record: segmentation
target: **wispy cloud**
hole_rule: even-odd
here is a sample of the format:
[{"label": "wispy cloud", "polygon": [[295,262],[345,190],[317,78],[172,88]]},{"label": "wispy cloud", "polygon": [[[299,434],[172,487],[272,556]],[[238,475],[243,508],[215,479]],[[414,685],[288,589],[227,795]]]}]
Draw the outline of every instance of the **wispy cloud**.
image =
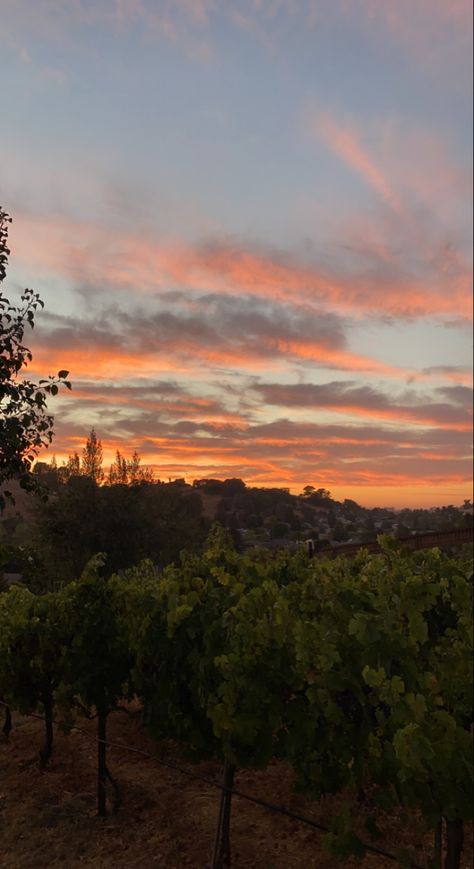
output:
[{"label": "wispy cloud", "polygon": [[225,0],[96,0],[92,3],[82,0],[73,0],[60,4],[52,0],[3,0],[2,18],[11,41],[20,32],[30,34],[34,32],[56,44],[74,45],[73,33],[78,27],[103,28],[121,39],[132,28],[137,28],[143,39],[166,39],[189,57],[199,62],[207,61],[219,51],[219,29],[226,25],[234,28],[238,32],[272,46],[283,44],[291,27],[299,27],[302,32],[309,30],[317,31],[329,23],[333,25],[348,18],[355,29],[367,29],[374,39],[383,42],[389,36],[404,49],[408,60],[417,65],[423,64],[433,71],[435,57],[441,52],[457,62],[461,48],[465,48],[472,30],[472,6],[469,0],[417,0],[416,4],[407,0],[315,0],[238,0],[230,3]]},{"label": "wispy cloud", "polygon": [[470,273],[463,263],[452,262],[452,268],[431,270],[425,275],[407,272],[401,262],[375,269],[373,261],[368,268],[352,262],[342,263],[339,273],[326,265],[302,259],[299,255],[258,245],[218,240],[192,245],[168,239],[140,236],[108,229],[103,225],[68,220],[20,215],[15,230],[15,256],[31,268],[38,264],[79,284],[149,293],[174,288],[225,294],[240,292],[264,299],[300,302],[343,313],[365,314],[369,313],[405,317],[448,316],[470,319],[472,315]]},{"label": "wispy cloud", "polygon": [[[346,236],[347,249],[366,266],[368,276],[367,297],[375,283],[387,295],[387,309],[393,316],[398,314],[392,303],[390,291],[396,292],[401,307],[406,298],[411,299],[404,312],[409,316],[423,308],[422,296],[430,297],[433,305],[432,312],[440,313],[453,292],[466,317],[471,317],[472,307],[469,299],[472,276],[471,248],[467,230],[470,220],[472,180],[469,167],[451,155],[443,139],[427,130],[408,128],[392,123],[366,125],[364,136],[361,124],[327,113],[310,113],[309,124],[311,134],[331,150],[338,159],[359,176],[376,195],[374,211],[366,210],[341,226],[341,233]],[[461,233],[455,228],[459,225],[466,227]],[[363,140],[370,139],[370,146]]]},{"label": "wispy cloud", "polygon": [[472,426],[472,391],[463,386],[455,387],[445,387],[437,390],[449,401],[440,403],[426,395],[421,395],[413,390],[407,390],[401,395],[391,394],[371,386],[359,385],[353,381],[333,381],[323,384],[309,384],[305,383],[291,384],[260,384],[254,389],[265,403],[285,407],[300,407],[317,410],[324,408],[347,414],[390,420],[398,420],[405,419],[413,424],[432,425],[453,430],[470,431]]},{"label": "wispy cloud", "polygon": [[[210,422],[186,422],[166,423],[155,420],[153,435],[143,435],[143,420],[140,415],[135,424],[132,418],[121,423],[122,438],[117,440],[115,420],[110,433],[105,418],[102,425],[103,441],[110,457],[126,443],[138,449],[144,460],[155,467],[160,476],[185,476],[189,479],[205,476],[241,476],[254,485],[290,485],[296,489],[311,480],[323,480],[331,487],[344,487],[345,497],[352,488],[391,487],[395,490],[410,486],[463,485],[470,462],[470,438],[466,433],[441,431],[427,430],[407,436],[406,429],[371,426],[322,425],[292,422],[284,419],[261,425],[237,426],[230,424],[224,427]],[[69,425],[67,433],[58,432],[56,447],[71,450],[84,436],[84,428],[75,434]]]},{"label": "wispy cloud", "polygon": [[374,28],[382,28],[382,32],[388,33],[407,48],[417,62],[432,64],[437,53],[448,51],[452,55],[469,44],[472,31],[472,3],[468,0],[417,0],[416,4],[408,0],[399,0],[395,3],[390,0],[346,0],[345,7],[349,14],[358,15]]},{"label": "wispy cloud", "polygon": [[292,305],[285,306],[249,297],[236,298],[220,295],[181,297],[170,293],[143,308],[136,306],[132,312],[115,304],[96,311],[89,317],[45,315],[36,335],[36,350],[31,370],[44,370],[47,365],[61,367],[61,359],[67,354],[69,367],[76,377],[88,375],[95,364],[97,375],[106,376],[112,373],[122,377],[127,370],[146,372],[176,368],[182,371],[192,370],[197,360],[206,368],[233,367],[244,371],[262,364],[271,368],[286,368],[290,361],[333,369],[371,372],[390,377],[402,378],[414,373],[353,352],[347,344],[343,321],[334,314]]},{"label": "wispy cloud", "polygon": [[432,366],[422,369],[421,374],[430,377],[441,377],[461,383],[467,383],[472,385],[473,374],[472,370],[466,366],[459,366],[441,365],[439,366]]},{"label": "wispy cloud", "polygon": [[400,209],[400,204],[387,178],[368,151],[363,147],[355,130],[340,125],[329,114],[323,114],[315,120],[315,131],[337,155],[360,175],[382,198],[397,213]]}]

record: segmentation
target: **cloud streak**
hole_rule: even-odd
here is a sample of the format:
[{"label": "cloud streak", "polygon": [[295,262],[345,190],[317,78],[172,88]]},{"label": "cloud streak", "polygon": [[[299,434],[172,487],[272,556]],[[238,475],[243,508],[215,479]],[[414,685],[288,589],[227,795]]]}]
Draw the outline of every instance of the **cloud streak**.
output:
[{"label": "cloud streak", "polygon": [[468,320],[472,317],[470,271],[462,265],[454,270],[436,270],[423,276],[407,273],[401,265],[395,264],[384,271],[360,270],[349,263],[338,272],[316,262],[306,262],[296,255],[252,245],[216,240],[192,246],[167,239],[137,236],[78,221],[49,219],[20,215],[15,231],[16,257],[30,268],[41,267],[80,285],[146,293],[160,292],[169,288],[227,295],[240,292],[262,299],[299,302],[346,314],[364,315],[378,313],[402,318],[441,317],[462,317]]},{"label": "cloud streak", "polygon": [[445,387],[437,391],[452,401],[444,403],[431,401],[413,390],[408,390],[401,396],[386,394],[382,390],[369,386],[357,385],[352,381],[334,381],[320,385],[303,383],[286,385],[278,384],[263,384],[256,386],[255,390],[261,399],[268,404],[284,407],[299,407],[317,410],[323,408],[356,415],[396,421],[404,419],[413,424],[432,425],[457,431],[470,431],[472,427],[472,391],[464,387]]},{"label": "cloud streak", "polygon": [[[410,486],[463,485],[470,461],[470,442],[465,433],[440,432],[434,429],[408,435],[405,428],[385,428],[376,426],[299,424],[284,419],[261,425],[255,424],[244,427],[235,425],[219,426],[209,422],[154,422],[154,434],[143,436],[143,421],[140,417],[123,423],[123,441],[118,439],[103,426],[103,442],[111,458],[115,449],[123,449],[123,442],[138,449],[144,460],[155,467],[162,477],[169,475],[185,476],[189,479],[205,476],[241,476],[256,485],[290,485],[297,490],[310,480],[323,480],[331,487],[345,486],[345,494],[353,487],[392,487],[400,489]],[[64,439],[59,431],[57,446],[71,447],[81,439],[77,434],[71,437],[70,432]]]},{"label": "cloud streak", "polygon": [[406,57],[414,64],[432,65],[434,46],[442,48],[456,61],[460,49],[465,47],[472,29],[472,5],[466,0],[417,0],[416,6],[409,0],[357,0],[275,0],[237,0],[230,4],[225,0],[97,0],[93,3],[79,0],[58,5],[54,0],[5,0],[3,14],[9,35],[21,29],[36,28],[43,38],[55,43],[60,41],[69,45],[75,28],[103,29],[121,40],[130,28],[138,28],[142,39],[166,40],[197,62],[207,61],[217,53],[220,46],[219,29],[227,25],[239,33],[254,38],[269,48],[281,44],[292,27],[316,32],[329,23],[335,24],[347,18],[356,29],[368,29],[376,40],[382,41],[388,33],[405,51]]},{"label": "cloud streak", "polygon": [[316,120],[316,132],[325,142],[341,159],[362,176],[365,180],[395,212],[400,212],[400,205],[388,180],[368,152],[363,148],[356,132],[348,128],[338,125],[330,115],[324,114]]},{"label": "cloud streak", "polygon": [[73,376],[81,378],[95,372],[96,376],[126,376],[127,371],[153,374],[157,370],[171,370],[192,371],[197,361],[209,369],[230,367],[250,372],[262,365],[272,369],[286,369],[289,363],[325,369],[368,373],[394,379],[414,377],[417,373],[356,353],[348,346],[345,321],[336,315],[303,306],[287,305],[246,297],[231,297],[214,294],[202,296],[169,293],[132,310],[113,304],[84,317],[45,316],[38,330],[35,357],[29,369],[42,372],[48,367],[61,367],[66,356]]}]

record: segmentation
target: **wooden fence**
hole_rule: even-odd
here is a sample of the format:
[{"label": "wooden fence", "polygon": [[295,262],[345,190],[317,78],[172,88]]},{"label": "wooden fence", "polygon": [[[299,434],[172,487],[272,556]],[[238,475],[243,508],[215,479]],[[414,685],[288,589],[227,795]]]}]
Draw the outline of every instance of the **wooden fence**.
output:
[{"label": "wooden fence", "polygon": [[[473,527],[444,531],[431,531],[397,538],[404,546],[416,550],[437,547],[441,549],[448,549],[454,546],[472,545],[474,540]],[[313,551],[313,557],[335,557],[339,555],[350,556],[357,554],[361,549],[365,549],[372,553],[380,552],[381,548],[375,540],[374,542],[341,544],[337,546],[331,546]]]}]

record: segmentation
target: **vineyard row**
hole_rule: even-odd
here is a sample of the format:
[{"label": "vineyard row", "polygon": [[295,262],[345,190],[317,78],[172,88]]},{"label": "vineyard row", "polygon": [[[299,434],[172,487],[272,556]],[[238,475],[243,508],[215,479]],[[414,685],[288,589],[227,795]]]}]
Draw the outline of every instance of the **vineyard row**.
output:
[{"label": "vineyard row", "polygon": [[[417,809],[435,833],[436,849],[433,865],[454,869],[460,865],[464,822],[472,818],[472,561],[464,554],[454,558],[435,549],[410,553],[393,540],[385,539],[380,556],[361,552],[355,558],[311,561],[304,553],[236,553],[221,530],[214,531],[202,556],[183,554],[180,566],[170,566],[159,578],[148,562],[121,576],[108,576],[103,556],[93,558],[81,578],[57,593],[38,596],[19,586],[0,595],[0,693],[4,702],[21,713],[40,713],[46,725],[40,763],[46,764],[53,749],[53,721],[59,719],[64,727],[73,726],[77,714],[97,717],[98,763],[98,814],[106,814],[108,781],[116,794],[116,784],[107,766],[107,717],[119,704],[136,697],[141,701],[145,725],[154,737],[184,741],[196,759],[214,756],[224,761],[223,793],[213,866],[230,865],[230,805],[235,770],[247,767],[265,767],[273,757],[284,758],[294,769],[299,787],[316,799],[328,793],[370,794],[376,810]],[[364,846],[352,828],[350,813],[344,810],[327,838],[327,846],[340,857],[364,853]],[[366,823],[374,841],[379,837],[375,813]],[[443,856],[440,824],[446,825],[446,848]],[[399,854],[401,863],[410,861],[408,854]]]}]

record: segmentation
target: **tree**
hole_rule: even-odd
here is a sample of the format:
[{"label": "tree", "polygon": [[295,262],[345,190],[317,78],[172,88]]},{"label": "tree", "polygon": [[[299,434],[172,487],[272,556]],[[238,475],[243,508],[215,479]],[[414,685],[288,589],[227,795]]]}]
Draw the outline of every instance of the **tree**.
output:
[{"label": "tree", "polygon": [[59,489],[54,498],[50,498],[47,504],[37,505],[35,525],[33,529],[33,542],[48,579],[48,588],[61,586],[80,576],[85,566],[92,556],[101,550],[100,499],[102,489],[90,476],[81,475],[71,475]]},{"label": "tree", "polygon": [[331,500],[331,494],[329,490],[323,487],[316,489],[314,486],[308,485],[303,488],[302,496],[307,499],[312,503],[316,504],[324,501]]},{"label": "tree", "polygon": [[179,559],[181,550],[199,551],[208,532],[209,520],[204,516],[201,498],[192,489],[183,490],[172,485],[140,482],[136,485],[110,485],[100,486],[89,476],[82,474],[72,476],[59,486],[57,493],[47,504],[37,504],[32,542],[47,579],[47,589],[64,585],[78,577],[95,553],[104,552],[107,556],[107,569],[112,572],[131,567],[145,557],[162,566]]},{"label": "tree", "polygon": [[124,485],[134,485],[145,482],[154,482],[153,470],[140,467],[141,459],[136,450],[129,461],[117,450],[115,462],[110,467],[108,478],[109,485],[121,484]]},{"label": "tree", "polygon": [[349,536],[347,531],[342,523],[336,520],[332,533],[332,539],[337,542],[343,542],[347,540]]},{"label": "tree", "polygon": [[154,478],[153,470],[140,467],[141,459],[136,450],[135,450],[132,456],[132,460],[126,460],[127,476],[129,484],[135,484],[143,482],[153,482]]},{"label": "tree", "polygon": [[83,451],[81,469],[82,474],[89,477],[99,484],[104,479],[104,474],[102,469],[103,453],[101,441],[97,437],[94,427],[90,433]]},{"label": "tree", "polygon": [[80,465],[80,458],[78,453],[74,451],[74,454],[68,456],[67,462],[65,466],[66,477],[68,478],[71,476],[79,476],[81,472]]},{"label": "tree", "polygon": [[127,461],[117,449],[115,461],[110,467],[108,478],[109,485],[121,484],[126,485],[128,481],[128,476]]},{"label": "tree", "polygon": [[[19,306],[12,305],[9,299],[0,292],[0,513],[4,507],[7,499],[13,500],[11,494],[3,486],[11,479],[17,479],[24,490],[41,491],[40,480],[32,474],[32,466],[40,449],[49,445],[53,437],[53,416],[47,411],[47,397],[57,395],[60,385],[72,388],[67,378],[69,372],[64,370],[37,383],[22,376],[22,371],[32,359],[32,353],[23,343],[26,325],[33,328],[36,311],[44,305],[39,295],[30,289],[25,289],[21,297]],[[0,206],[0,284],[4,282],[10,250],[7,245],[10,217]]]}]

